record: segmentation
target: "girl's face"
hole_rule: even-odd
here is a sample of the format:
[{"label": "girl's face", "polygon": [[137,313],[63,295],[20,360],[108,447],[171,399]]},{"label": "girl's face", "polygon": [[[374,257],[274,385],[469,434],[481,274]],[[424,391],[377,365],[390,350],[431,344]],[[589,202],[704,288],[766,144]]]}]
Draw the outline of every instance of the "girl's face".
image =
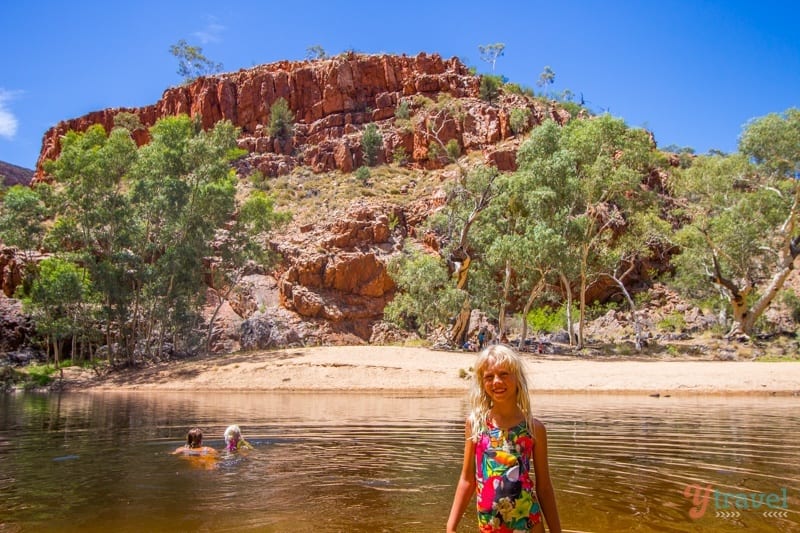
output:
[{"label": "girl's face", "polygon": [[517,384],[516,375],[508,369],[506,365],[498,363],[491,358],[487,367],[483,375],[483,388],[487,395],[492,399],[494,403],[501,403],[509,401],[516,402]]}]

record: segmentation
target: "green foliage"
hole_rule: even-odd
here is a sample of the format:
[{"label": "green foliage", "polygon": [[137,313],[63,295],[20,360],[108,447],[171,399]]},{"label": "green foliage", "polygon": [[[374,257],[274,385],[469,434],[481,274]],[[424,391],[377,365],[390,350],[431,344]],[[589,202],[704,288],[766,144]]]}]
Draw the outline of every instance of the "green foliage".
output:
[{"label": "green foliage", "polygon": [[664,331],[676,332],[679,333],[685,331],[687,325],[683,314],[679,312],[674,312],[663,317],[657,324],[658,328]]},{"label": "green foliage", "polygon": [[260,170],[255,170],[248,178],[251,184],[257,189],[264,191],[269,191],[270,189],[269,178],[263,174]]},{"label": "green foliage", "polygon": [[435,141],[431,141],[429,144],[427,154],[429,160],[434,161],[439,158],[442,152],[440,145]]},{"label": "green foliage", "polygon": [[400,119],[408,119],[410,116],[410,108],[408,100],[404,100],[406,99],[400,101],[395,111],[395,118]]},{"label": "green foliage", "polygon": [[59,361],[60,345],[63,340],[76,337],[92,318],[90,304],[96,300],[97,295],[93,294],[92,284],[87,271],[75,264],[57,257],[43,259],[38,265],[38,273],[29,291],[22,299],[25,310],[34,318],[37,333],[54,346],[57,364]]},{"label": "green foliage", "polygon": [[[63,138],[61,156],[46,166],[59,186],[52,200],[55,218],[47,243],[57,251],[68,252],[79,261],[98,303],[87,308],[98,314],[99,324],[83,323],[82,337],[91,338],[90,328],[99,327],[111,347],[110,359],[119,354],[132,360],[135,350],[143,354],[161,353],[165,338],[171,338],[175,349],[186,348],[195,336],[191,332],[199,321],[195,311],[205,296],[206,257],[213,255],[210,245],[218,231],[231,219],[236,207],[236,181],[229,162],[242,154],[236,143],[238,131],[230,122],[221,121],[210,131],[203,131],[195,121],[186,116],[162,118],[150,130],[151,142],[138,149],[127,128],[117,127],[107,136],[102,127],[93,126],[83,133],[68,132]],[[45,277],[37,282],[49,291],[59,285]],[[42,294],[32,291],[33,303],[42,302]]]},{"label": "green foliage", "polygon": [[777,179],[785,178],[796,179],[800,173],[800,108],[791,108],[780,114],[774,113],[748,123],[740,139],[739,148],[741,152],[753,158],[760,170]]},{"label": "green foliage", "polygon": [[5,191],[0,204],[0,238],[6,245],[14,246],[27,251],[38,249],[44,234],[43,223],[48,211],[37,190],[20,185],[15,185]]},{"label": "green foliage", "polygon": [[532,331],[554,333],[565,329],[566,325],[565,314],[562,308],[554,310],[546,306],[531,309],[526,318],[527,323]]},{"label": "green foliage", "polygon": [[453,286],[446,266],[441,259],[415,249],[402,255],[390,262],[388,270],[398,289],[396,296],[384,309],[384,317],[388,321],[403,328],[417,330],[422,336],[441,324],[446,324],[451,317],[457,313],[465,297],[464,293]]},{"label": "green foliage", "polygon": [[511,110],[509,123],[512,130],[516,135],[527,131],[530,121],[531,111],[527,108],[515,108]]},{"label": "green foliage", "polygon": [[370,169],[365,165],[363,165],[356,170],[355,175],[356,179],[363,185],[367,184],[371,176]]},{"label": "green foliage", "polygon": [[42,365],[38,364],[31,364],[25,368],[25,372],[27,375],[29,382],[36,387],[44,387],[53,382],[53,376],[57,370],[56,366],[49,364]]},{"label": "green foliage", "polygon": [[139,116],[135,114],[127,112],[119,112],[114,117],[114,127],[124,128],[130,132],[145,129],[141,122]]},{"label": "green foliage", "polygon": [[555,80],[555,73],[550,66],[545,66],[536,83],[538,87],[542,88],[543,92],[546,87],[552,85]]},{"label": "green foliage", "polygon": [[397,165],[403,166],[407,164],[409,159],[407,152],[404,146],[397,146],[393,152],[393,159],[394,163],[399,164]]},{"label": "green foliage", "polygon": [[201,47],[189,45],[185,40],[181,39],[177,43],[170,46],[169,52],[179,60],[177,73],[188,83],[199,77],[214,74],[220,72],[223,68],[222,64],[213,62],[203,55]]},{"label": "green foliage", "polygon": [[361,144],[364,157],[364,161],[367,166],[373,166],[378,162],[380,153],[383,148],[383,138],[375,123],[369,123],[363,132]]},{"label": "green foliage", "polygon": [[492,66],[492,72],[494,72],[497,59],[504,55],[505,43],[492,43],[494,44],[480,45],[478,47],[481,59],[482,60],[488,63]]},{"label": "green foliage", "polygon": [[388,220],[388,224],[389,230],[393,232],[397,227],[400,221],[396,213],[393,212],[389,214]]},{"label": "green foliage", "polygon": [[793,290],[783,290],[779,299],[780,303],[786,307],[790,312],[792,318],[796,323],[800,324],[800,298]]},{"label": "green foliage", "polygon": [[457,160],[461,155],[461,147],[456,139],[450,139],[447,143],[445,147],[445,151],[448,157],[452,161]]},{"label": "green foliage", "polygon": [[325,59],[329,57],[327,53],[321,45],[318,44],[307,47],[306,52],[306,59],[312,60]]},{"label": "green foliage", "polygon": [[268,127],[268,131],[271,136],[283,139],[289,138],[293,135],[294,123],[295,118],[289,107],[287,100],[281,96],[274,102],[270,108],[270,118]]},{"label": "green foliage", "polygon": [[574,102],[567,101],[565,102],[561,102],[561,107],[568,111],[571,117],[573,118],[577,116],[583,112],[585,114],[590,114],[588,110],[584,107],[579,104]]},{"label": "green foliage", "polygon": [[677,286],[695,298],[708,297],[722,291],[732,306],[735,330],[750,332],[783,285],[785,268],[783,250],[788,250],[795,235],[788,222],[800,218],[800,208],[794,200],[798,190],[798,181],[793,176],[800,166],[800,150],[792,143],[800,141],[800,113],[790,110],[784,115],[770,115],[749,124],[740,141],[741,153],[729,155],[695,156],[690,168],[674,173],[671,185],[676,194],[685,198],[686,215],[691,220],[676,234],[676,242],[681,246],[681,254],[674,258]]},{"label": "green foliage", "polygon": [[481,99],[491,104],[494,104],[499,96],[500,92],[500,88],[502,85],[502,80],[499,76],[487,75],[482,75],[479,88],[479,94]]},{"label": "green foliage", "polygon": [[518,83],[508,82],[503,85],[503,90],[509,93],[514,94],[525,96],[534,97],[535,95],[534,91],[530,87],[524,86],[519,85]]}]

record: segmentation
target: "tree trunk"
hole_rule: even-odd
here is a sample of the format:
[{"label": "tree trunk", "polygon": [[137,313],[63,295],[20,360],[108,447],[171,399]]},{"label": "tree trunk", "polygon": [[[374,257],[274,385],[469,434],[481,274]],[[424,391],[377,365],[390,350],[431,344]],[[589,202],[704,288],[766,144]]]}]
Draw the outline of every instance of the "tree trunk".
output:
[{"label": "tree trunk", "polygon": [[559,275],[566,297],[566,311],[567,331],[569,339],[569,346],[573,346],[575,343],[574,325],[572,317],[572,293],[570,283],[564,274],[560,272]]},{"label": "tree trunk", "polygon": [[528,298],[523,308],[523,320],[521,336],[519,345],[519,349],[523,350],[525,345],[528,329],[527,316],[535,300],[541,293],[544,283],[544,278],[541,278],[539,282],[532,288]]},{"label": "tree trunk", "polygon": [[451,341],[457,348],[461,348],[466,341],[468,334],[471,311],[471,304],[469,298],[466,298],[452,328],[450,337]]},{"label": "tree trunk", "polygon": [[510,292],[511,268],[510,260],[506,260],[505,264],[502,297],[498,317],[499,329],[501,334],[505,333],[506,327],[505,313],[507,305],[509,292]]},{"label": "tree trunk", "polygon": [[771,278],[769,283],[759,298],[751,307],[747,307],[744,300],[735,299],[731,299],[734,315],[732,328],[728,335],[731,338],[740,335],[750,335],[756,322],[763,314],[770,305],[784,285],[786,280],[794,268],[795,255],[787,254],[782,261],[779,269]]},{"label": "tree trunk", "polygon": [[629,292],[624,285],[622,280],[614,276],[608,276],[612,279],[622,292],[629,306],[631,314],[631,318],[634,326],[635,338],[635,347],[638,352],[641,352],[643,344],[642,341],[642,329],[638,317],[637,309],[634,301]]},{"label": "tree trunk", "polygon": [[57,370],[59,368],[60,354],[60,341],[56,338],[54,336],[53,340],[54,350],[54,366]]},{"label": "tree trunk", "polygon": [[584,329],[586,309],[586,291],[587,279],[585,267],[582,264],[581,268],[580,279],[580,293],[579,316],[579,320],[578,341],[577,348],[581,350],[584,346]]}]

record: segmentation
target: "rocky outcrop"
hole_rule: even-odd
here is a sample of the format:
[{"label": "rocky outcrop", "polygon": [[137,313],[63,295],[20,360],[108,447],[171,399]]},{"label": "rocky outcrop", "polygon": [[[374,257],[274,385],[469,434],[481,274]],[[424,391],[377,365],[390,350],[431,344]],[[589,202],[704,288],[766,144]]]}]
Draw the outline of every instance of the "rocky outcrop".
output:
[{"label": "rocky outcrop", "polygon": [[[284,175],[300,164],[318,172],[336,169],[349,172],[362,165],[361,135],[366,124],[376,122],[383,138],[383,147],[378,156],[378,162],[392,161],[395,154],[402,152],[410,163],[430,168],[442,165],[429,151],[431,144],[442,146],[455,138],[462,151],[483,149],[512,136],[509,123],[511,109],[525,106],[530,112],[532,126],[548,116],[563,124],[569,117],[566,112],[518,95],[504,95],[498,103],[490,104],[478,99],[480,77],[471,74],[457,58],[446,60],[437,55],[420,54],[414,57],[389,55],[363,55],[350,53],[324,60],[290,62],[284,61],[198,79],[190,84],[167,89],[157,103],[146,107],[106,109],[61,122],[45,133],[36,171],[36,180],[46,180],[43,162],[57,158],[60,152],[59,139],[70,130],[84,131],[93,124],[101,124],[108,132],[113,127],[115,116],[122,112],[135,114],[145,128],[134,132],[135,141],[141,145],[149,141],[147,129],[162,117],[183,114],[198,118],[205,129],[225,118],[241,129],[239,144],[251,154],[237,164],[244,175],[258,170],[265,176]],[[270,109],[279,98],[285,98],[295,118],[294,132],[290,138],[277,138],[269,135]],[[505,153],[494,157],[505,169],[513,165],[513,155]],[[401,102],[405,111],[396,117]]]},{"label": "rocky outcrop", "polygon": [[24,271],[24,260],[21,253],[15,248],[9,247],[4,247],[0,244],[0,288],[6,297],[12,297],[17,288],[22,282]]},{"label": "rocky outcrop", "polygon": [[333,214],[330,222],[323,222],[302,228],[298,234],[277,244],[278,251],[282,254],[288,267],[279,280],[278,285],[281,305],[305,318],[321,319],[332,324],[332,328],[350,332],[365,341],[372,335],[372,323],[380,319],[385,305],[394,292],[394,284],[387,272],[386,266],[391,255],[398,249],[402,229],[395,226],[396,232],[391,227],[390,220],[404,220],[401,208],[357,202],[341,212]]},{"label": "rocky outcrop", "polygon": [[33,333],[33,328],[30,319],[23,313],[22,306],[20,301],[8,298],[0,293],[0,354],[8,353],[17,350],[26,344],[30,339]]}]

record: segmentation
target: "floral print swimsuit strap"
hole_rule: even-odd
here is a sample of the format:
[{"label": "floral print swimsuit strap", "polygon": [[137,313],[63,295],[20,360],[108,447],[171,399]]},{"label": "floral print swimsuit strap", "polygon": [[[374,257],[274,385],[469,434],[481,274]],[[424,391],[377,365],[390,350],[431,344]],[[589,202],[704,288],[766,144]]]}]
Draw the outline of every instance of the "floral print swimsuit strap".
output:
[{"label": "floral print swimsuit strap", "polygon": [[526,419],[508,430],[500,429],[487,420],[487,427],[478,437],[476,448],[476,459],[477,504],[479,528],[481,532],[528,532],[541,521],[541,514],[539,505],[535,495],[535,487],[531,467],[534,440]]}]

